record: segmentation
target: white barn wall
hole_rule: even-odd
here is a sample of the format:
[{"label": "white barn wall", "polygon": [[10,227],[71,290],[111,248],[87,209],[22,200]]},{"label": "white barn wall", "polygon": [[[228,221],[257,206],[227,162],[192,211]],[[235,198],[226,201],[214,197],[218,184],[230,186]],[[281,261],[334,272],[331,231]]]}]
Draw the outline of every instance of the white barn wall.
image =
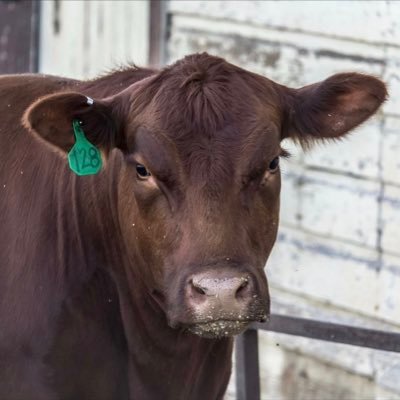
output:
[{"label": "white barn wall", "polygon": [[[273,311],[379,329],[396,330],[400,328],[400,106],[400,3],[395,1],[295,1],[193,1],[171,0],[169,6],[171,24],[168,44],[169,62],[193,52],[207,51],[286,85],[297,87],[318,81],[338,72],[355,71],[373,74],[385,80],[389,84],[390,98],[375,117],[342,142],[316,148],[305,156],[294,148],[294,158],[283,163],[283,183],[280,236],[267,267],[271,286]],[[316,399],[400,399],[400,356],[382,352],[269,333],[260,333],[263,399],[307,400]],[[230,385],[228,398],[234,397],[234,386]]]},{"label": "white barn wall", "polygon": [[41,2],[41,22],[39,71],[48,74],[61,75],[78,79],[85,78],[91,78],[130,62],[143,66],[148,65],[149,49],[149,21],[150,3],[146,1],[132,1],[120,0],[116,1],[104,0],[78,1],[58,1],[47,0]]}]

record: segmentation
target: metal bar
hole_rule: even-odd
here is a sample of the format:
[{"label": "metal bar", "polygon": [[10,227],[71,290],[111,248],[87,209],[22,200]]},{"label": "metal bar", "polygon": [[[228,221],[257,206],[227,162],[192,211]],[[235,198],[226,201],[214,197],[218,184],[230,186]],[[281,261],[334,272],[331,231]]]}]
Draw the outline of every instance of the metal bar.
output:
[{"label": "metal bar", "polygon": [[237,400],[260,400],[259,368],[258,351],[258,334],[256,330],[248,330],[241,335],[237,337],[236,342],[236,390]]},{"label": "metal bar", "polygon": [[268,322],[251,324],[250,329],[257,329],[276,332],[321,340],[358,346],[393,352],[400,352],[400,333],[379,331],[351,326],[306,319],[281,315],[273,315]]}]

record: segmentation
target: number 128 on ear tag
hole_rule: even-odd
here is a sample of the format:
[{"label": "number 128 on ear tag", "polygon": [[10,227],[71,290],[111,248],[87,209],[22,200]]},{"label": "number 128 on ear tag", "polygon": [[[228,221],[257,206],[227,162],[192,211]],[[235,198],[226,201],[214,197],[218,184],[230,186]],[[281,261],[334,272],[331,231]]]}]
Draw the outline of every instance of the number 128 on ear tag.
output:
[{"label": "number 128 on ear tag", "polygon": [[75,143],[68,155],[69,166],[71,170],[80,176],[97,174],[102,169],[102,160],[100,152],[94,145],[87,140],[78,120],[73,120],[73,127],[75,138]]}]

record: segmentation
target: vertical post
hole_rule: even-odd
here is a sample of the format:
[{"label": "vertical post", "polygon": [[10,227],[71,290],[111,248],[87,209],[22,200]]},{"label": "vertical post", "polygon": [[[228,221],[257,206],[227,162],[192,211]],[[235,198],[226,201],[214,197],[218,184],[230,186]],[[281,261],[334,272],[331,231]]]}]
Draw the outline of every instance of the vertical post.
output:
[{"label": "vertical post", "polygon": [[162,0],[150,0],[150,35],[149,58],[149,65],[153,67],[160,67],[165,61],[165,51],[166,41],[167,17],[166,2]]},{"label": "vertical post", "polygon": [[260,400],[260,385],[259,370],[258,347],[258,331],[251,329],[246,331],[236,339],[236,391],[238,400]]}]

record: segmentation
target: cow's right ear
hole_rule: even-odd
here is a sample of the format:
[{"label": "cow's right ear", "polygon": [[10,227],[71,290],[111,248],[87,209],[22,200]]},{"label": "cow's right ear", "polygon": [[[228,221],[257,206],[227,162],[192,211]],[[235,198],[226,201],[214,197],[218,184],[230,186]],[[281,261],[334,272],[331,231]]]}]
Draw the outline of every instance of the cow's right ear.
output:
[{"label": "cow's right ear", "polygon": [[124,147],[124,141],[121,134],[120,123],[113,110],[112,100],[94,100],[82,94],[72,92],[45,96],[35,102],[28,108],[23,117],[23,125],[41,139],[66,153],[73,147],[75,140],[72,122],[78,119],[82,124],[82,128],[87,138],[90,142],[101,150],[106,153],[114,147]]}]

